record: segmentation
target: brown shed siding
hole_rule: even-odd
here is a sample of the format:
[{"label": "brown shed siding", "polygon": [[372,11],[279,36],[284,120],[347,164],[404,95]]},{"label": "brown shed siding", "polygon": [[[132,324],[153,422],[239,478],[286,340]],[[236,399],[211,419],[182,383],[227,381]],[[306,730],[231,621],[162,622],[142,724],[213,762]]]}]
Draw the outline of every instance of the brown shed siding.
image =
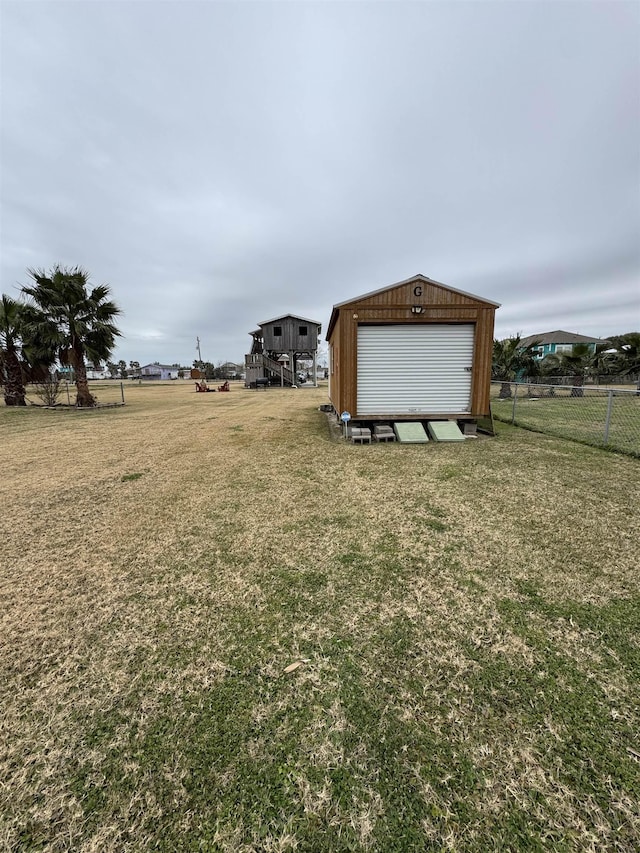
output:
[{"label": "brown shed siding", "polygon": [[[419,275],[406,281],[334,306],[327,334],[331,352],[331,366],[329,394],[331,402],[337,412],[348,411],[357,419],[357,352],[358,326],[366,324],[392,324],[396,325],[472,323],[475,327],[471,390],[471,418],[488,414],[493,343],[494,316],[497,304],[473,295],[454,290]],[[432,412],[431,417],[443,417],[456,413]],[[411,312],[413,306],[423,309],[421,314]],[[377,415],[366,415],[367,420],[376,420]],[[397,419],[408,419],[407,415],[399,415]],[[389,414],[378,417],[388,421]]]},{"label": "brown shed siding", "polygon": [[489,411],[490,389],[493,349],[493,343],[495,308],[478,309],[474,350],[472,392],[472,412],[480,416],[487,415]]}]

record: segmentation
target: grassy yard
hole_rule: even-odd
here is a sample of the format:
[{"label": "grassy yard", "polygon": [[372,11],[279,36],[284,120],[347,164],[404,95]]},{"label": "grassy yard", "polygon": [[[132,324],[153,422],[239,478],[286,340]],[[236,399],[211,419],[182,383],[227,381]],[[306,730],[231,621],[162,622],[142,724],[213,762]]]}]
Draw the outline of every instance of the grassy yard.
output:
[{"label": "grassy yard", "polygon": [[230,394],[195,394],[191,383],[127,387],[126,407],[82,412],[0,409],[2,585],[0,775],[0,849],[14,851],[358,851],[491,850],[634,851],[640,848],[640,580],[638,574],[640,460],[499,424],[499,437],[456,444],[354,446],[332,440],[325,415],[326,389],[248,391],[235,385]]},{"label": "grassy yard", "polygon": [[[532,392],[534,396],[527,396],[527,386],[518,386],[518,396],[515,409],[515,423],[526,428],[599,446],[603,446],[608,404],[608,394],[586,386],[583,397],[570,397],[570,389],[558,387],[554,397],[536,397],[535,385]],[[631,391],[626,390],[615,394],[613,398],[607,446],[612,449],[640,457],[640,398]],[[513,415],[513,399],[500,399],[498,395],[499,385],[495,383],[492,387],[492,410],[496,418],[511,423]],[[512,392],[517,388],[514,383]]]}]

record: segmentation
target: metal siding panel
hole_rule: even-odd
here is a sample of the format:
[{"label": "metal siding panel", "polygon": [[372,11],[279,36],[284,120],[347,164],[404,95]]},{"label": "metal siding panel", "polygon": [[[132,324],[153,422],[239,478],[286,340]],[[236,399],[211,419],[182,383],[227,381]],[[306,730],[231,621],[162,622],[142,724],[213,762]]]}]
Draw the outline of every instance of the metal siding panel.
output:
[{"label": "metal siding panel", "polygon": [[428,324],[412,325],[358,326],[358,415],[375,414],[413,414],[437,412],[468,413],[471,405],[471,387],[474,340],[474,324]]}]

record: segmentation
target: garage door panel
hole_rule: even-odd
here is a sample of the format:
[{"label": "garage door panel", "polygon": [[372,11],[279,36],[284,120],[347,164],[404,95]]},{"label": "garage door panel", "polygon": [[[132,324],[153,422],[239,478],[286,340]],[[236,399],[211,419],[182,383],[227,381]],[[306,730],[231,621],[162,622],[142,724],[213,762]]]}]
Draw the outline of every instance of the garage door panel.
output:
[{"label": "garage door panel", "polygon": [[358,326],[358,414],[417,414],[422,412],[467,413],[470,408],[474,328],[473,324],[455,325],[416,325]]}]

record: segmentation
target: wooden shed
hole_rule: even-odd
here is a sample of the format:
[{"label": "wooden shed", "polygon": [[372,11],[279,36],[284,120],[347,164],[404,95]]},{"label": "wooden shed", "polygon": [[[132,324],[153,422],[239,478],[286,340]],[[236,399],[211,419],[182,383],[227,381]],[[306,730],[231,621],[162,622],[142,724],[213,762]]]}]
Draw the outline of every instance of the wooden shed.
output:
[{"label": "wooden shed", "polygon": [[494,317],[498,303],[452,288],[421,275],[337,304],[333,308],[326,337],[329,344],[329,398],[336,412],[348,411],[353,419],[369,421],[447,419],[474,420],[489,413]]}]

